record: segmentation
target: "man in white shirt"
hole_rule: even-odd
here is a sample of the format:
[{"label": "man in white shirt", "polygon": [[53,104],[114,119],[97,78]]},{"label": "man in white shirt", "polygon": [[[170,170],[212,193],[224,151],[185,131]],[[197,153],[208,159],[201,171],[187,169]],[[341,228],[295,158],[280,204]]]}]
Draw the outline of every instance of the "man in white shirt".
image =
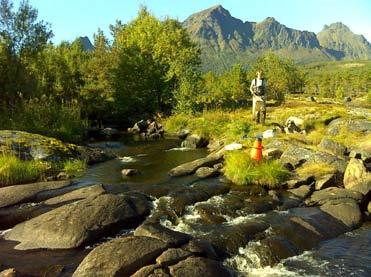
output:
[{"label": "man in white shirt", "polygon": [[265,123],[266,115],[266,111],[267,89],[267,83],[265,79],[263,78],[263,74],[262,70],[258,70],[256,74],[257,76],[256,78],[252,80],[250,87],[250,92],[251,92],[253,96],[252,101],[253,99],[253,105],[252,109],[253,115],[253,119],[257,122],[255,123],[260,123],[264,124]]}]

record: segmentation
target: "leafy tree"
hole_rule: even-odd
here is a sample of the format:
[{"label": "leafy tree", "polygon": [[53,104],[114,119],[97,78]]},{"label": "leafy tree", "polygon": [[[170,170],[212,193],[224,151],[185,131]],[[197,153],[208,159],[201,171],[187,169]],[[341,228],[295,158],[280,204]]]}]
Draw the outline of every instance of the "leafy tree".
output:
[{"label": "leafy tree", "polygon": [[170,19],[160,21],[150,14],[146,8],[142,8],[136,19],[126,25],[119,25],[113,28],[115,36],[113,47],[113,54],[118,60],[116,69],[114,73],[115,95],[120,112],[124,114],[140,114],[144,112],[153,113],[158,111],[163,112],[168,112],[174,107],[183,112],[191,111],[194,107],[192,99],[196,94],[197,81],[199,77],[198,67],[200,63],[199,52],[195,45],[191,42],[187,33],[178,21]]}]

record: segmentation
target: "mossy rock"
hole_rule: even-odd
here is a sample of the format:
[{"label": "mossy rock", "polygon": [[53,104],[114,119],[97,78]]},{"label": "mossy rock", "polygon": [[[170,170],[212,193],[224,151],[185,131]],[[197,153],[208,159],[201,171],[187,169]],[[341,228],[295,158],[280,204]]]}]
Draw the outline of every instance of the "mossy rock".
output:
[{"label": "mossy rock", "polygon": [[0,130],[0,153],[11,154],[16,156],[24,160],[41,160],[55,162],[64,161],[62,160],[81,158],[82,154],[77,145],[65,143],[57,139],[44,136],[21,131],[4,130]]}]

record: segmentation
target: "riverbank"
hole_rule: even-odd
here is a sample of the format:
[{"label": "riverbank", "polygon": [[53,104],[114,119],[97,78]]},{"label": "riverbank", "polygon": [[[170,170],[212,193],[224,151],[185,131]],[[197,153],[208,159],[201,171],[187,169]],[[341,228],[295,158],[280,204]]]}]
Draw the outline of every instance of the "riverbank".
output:
[{"label": "riverbank", "polygon": [[[322,112],[314,106],[313,117],[305,125],[311,127],[306,134],[279,134],[263,140],[265,153],[276,153],[267,157],[290,169],[290,177],[274,189],[263,184],[234,185],[223,177],[225,165],[224,157],[233,153],[245,153],[251,142],[248,138],[254,138],[255,130],[264,131],[271,127],[272,117],[268,119],[268,126],[257,127],[250,123],[252,132],[240,133],[224,141],[224,135],[213,137],[209,153],[203,148],[181,148],[182,141],[176,139],[148,140],[128,138],[118,142],[97,143],[96,147],[110,148],[118,158],[89,167],[82,178],[66,181],[40,183],[1,188],[0,229],[4,230],[0,244],[2,269],[12,268],[24,275],[38,276],[48,274],[59,276],[88,276],[99,273],[109,277],[115,274],[145,276],[152,274],[179,276],[244,275],[264,269],[278,269],[292,258],[320,248],[323,243],[334,241],[340,235],[366,225],[369,218],[369,163],[369,148],[363,146],[366,141],[338,146],[345,131],[349,138],[361,134],[360,139],[367,138],[371,130],[369,120],[347,113],[338,119],[333,113],[342,113],[344,108],[340,105]],[[320,131],[328,141],[321,139],[319,143],[308,143],[311,132]],[[121,169],[137,169],[140,174],[130,177],[122,176]],[[229,142],[241,143],[241,150],[228,151]],[[240,111],[226,126],[236,121],[244,113],[248,116],[249,111]],[[272,115],[279,112],[272,107]],[[284,124],[286,117],[277,123]],[[309,102],[306,112],[313,105]],[[364,269],[367,273],[367,265],[362,265]],[[198,145],[206,145],[205,140]],[[322,170],[325,166],[332,170]]]}]

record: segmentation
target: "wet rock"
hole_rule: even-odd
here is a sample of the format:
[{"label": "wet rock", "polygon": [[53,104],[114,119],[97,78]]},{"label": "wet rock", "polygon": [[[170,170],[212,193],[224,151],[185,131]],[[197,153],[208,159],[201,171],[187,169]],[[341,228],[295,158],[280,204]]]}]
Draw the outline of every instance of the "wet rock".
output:
[{"label": "wet rock", "polygon": [[263,156],[269,159],[279,159],[283,153],[282,150],[281,150],[277,148],[271,148],[269,149],[263,150]]},{"label": "wet rock", "polygon": [[133,176],[139,174],[139,171],[136,169],[123,169],[121,172],[122,175],[125,176]]},{"label": "wet rock", "polygon": [[287,163],[291,164],[295,168],[301,165],[309,159],[314,153],[313,151],[305,148],[292,146],[283,152],[283,153],[280,158],[280,160],[283,164]]},{"label": "wet rock", "polygon": [[0,272],[0,277],[14,277],[21,276],[21,275],[17,273],[17,272],[14,268],[11,268],[4,270]]},{"label": "wet rock", "polygon": [[347,199],[331,200],[326,202],[325,204],[320,207],[320,209],[334,217],[342,222],[347,226],[352,229],[359,227],[362,221],[362,217],[358,203],[354,199]]},{"label": "wet rock", "polygon": [[71,184],[71,182],[64,180],[65,181],[60,181],[42,182],[23,185],[19,185],[11,186],[0,188],[0,208],[8,206],[32,201],[36,198],[37,194],[43,191],[56,189],[60,188],[65,187]]},{"label": "wet rock", "polygon": [[202,220],[205,224],[220,224],[227,221],[226,220],[225,217],[223,217],[220,213],[219,209],[214,207],[213,205],[207,204],[198,204],[200,205],[196,205],[194,209],[195,209],[200,216]]},{"label": "wet rock", "polygon": [[289,189],[294,189],[304,185],[310,185],[314,183],[315,182],[315,178],[312,176],[308,176],[310,177],[297,177],[287,181],[287,182],[283,184],[283,185]]},{"label": "wet rock", "polygon": [[80,158],[87,161],[85,162],[89,165],[90,165],[107,161],[112,159],[115,158],[115,155],[109,151],[101,149],[96,148],[84,147],[79,146],[78,150],[82,153],[81,154]]},{"label": "wet rock", "polygon": [[212,245],[206,240],[198,238],[192,238],[184,247],[183,245],[183,249],[192,253],[197,256],[203,256],[212,259],[217,259],[218,257]]},{"label": "wet rock", "polygon": [[129,276],[150,263],[155,260],[157,256],[161,254],[167,247],[165,243],[159,240],[148,237],[130,236],[128,237],[121,237],[99,245],[88,254],[78,267],[73,276],[77,277],[80,276]]},{"label": "wet rock", "polygon": [[349,162],[344,175],[344,187],[347,189],[358,191],[362,193],[363,194],[367,194],[371,189],[371,173],[367,171],[366,167],[364,166],[363,161],[358,159],[352,158]]},{"label": "wet rock", "polygon": [[142,236],[155,238],[162,241],[168,245],[174,247],[176,247],[186,243],[191,239],[190,235],[175,231],[169,229],[165,227],[158,223],[145,223],[141,225],[134,231],[134,236]]},{"label": "wet rock", "polygon": [[345,146],[340,143],[339,143],[327,138],[323,138],[318,146],[324,150],[329,152],[337,156],[343,157],[347,150],[347,149]]},{"label": "wet rock", "polygon": [[329,188],[318,191],[313,192],[313,193],[305,202],[306,204],[311,206],[314,205],[322,205],[329,201],[333,200],[346,199],[352,199],[356,201],[356,202],[360,202],[362,199],[362,194],[359,192],[336,187],[329,187]]},{"label": "wet rock", "polygon": [[164,252],[158,257],[156,259],[157,264],[161,265],[162,266],[168,266],[173,265],[191,256],[192,254],[191,252],[184,250],[180,248],[170,248]]},{"label": "wet rock", "polygon": [[170,170],[169,175],[173,177],[177,177],[192,174],[198,169],[201,167],[209,167],[221,162],[223,160],[223,156],[224,152],[220,151],[218,152],[209,154],[207,157],[198,159],[178,166]]},{"label": "wet rock", "polygon": [[259,233],[260,233],[267,229],[269,225],[261,221],[250,221],[249,222],[232,225],[220,225],[209,233],[205,235],[201,235],[200,238],[204,239],[210,242],[216,250],[218,255],[223,256],[232,256],[238,253],[239,248],[243,247]]},{"label": "wet rock", "polygon": [[20,243],[14,248],[22,250],[41,248],[56,249],[67,249],[77,247],[87,242],[92,241],[109,231],[114,230],[114,227],[124,223],[128,223],[136,219],[140,216],[132,209],[123,196],[119,196],[107,194],[103,194],[96,197],[93,197],[60,207],[27,221],[17,225],[5,235],[5,239],[19,241]]},{"label": "wet rock", "polygon": [[298,207],[301,204],[302,200],[296,197],[282,197],[281,202],[282,203],[278,206],[278,210],[283,211]]},{"label": "wet rock", "polygon": [[217,169],[209,167],[201,167],[196,170],[195,174],[198,178],[203,179],[211,177],[214,177],[219,175],[219,171]]},{"label": "wet rock", "polygon": [[186,139],[186,138],[190,133],[190,131],[186,129],[184,129],[180,131],[177,133],[178,138],[182,140]]},{"label": "wet rock", "polygon": [[181,143],[181,147],[191,148],[193,149],[205,147],[208,145],[209,141],[204,137],[194,134],[190,135],[188,135],[185,140]]},{"label": "wet rock", "polygon": [[177,277],[181,277],[185,276],[190,277],[197,277],[201,276],[206,277],[214,277],[216,276],[221,277],[228,276],[232,276],[229,270],[220,262],[200,257],[190,257],[182,261],[175,265],[169,267],[171,276]]},{"label": "wet rock", "polygon": [[326,188],[340,185],[343,182],[339,182],[338,178],[339,180],[338,174],[333,173],[335,174],[327,174],[320,177],[316,179],[315,186],[315,190],[321,190]]},{"label": "wet rock", "polygon": [[303,185],[298,188],[294,189],[287,190],[291,193],[296,196],[300,198],[307,198],[312,192],[312,186],[307,185]]},{"label": "wet rock", "polygon": [[62,203],[70,201],[75,201],[83,199],[90,197],[94,197],[105,193],[105,188],[104,190],[103,185],[94,185],[92,186],[84,187],[67,193],[60,196],[57,196],[53,198],[49,199],[43,202],[47,205],[53,205]]}]

